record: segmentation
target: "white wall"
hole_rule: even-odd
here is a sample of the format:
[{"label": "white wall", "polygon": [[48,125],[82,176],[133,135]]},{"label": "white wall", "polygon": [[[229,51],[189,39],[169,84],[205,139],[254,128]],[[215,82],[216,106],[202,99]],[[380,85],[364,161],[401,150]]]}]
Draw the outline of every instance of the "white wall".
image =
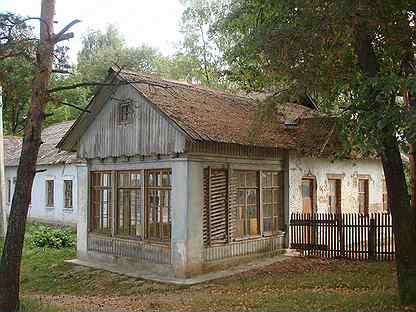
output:
[{"label": "white wall", "polygon": [[[28,215],[29,219],[40,221],[60,224],[75,225],[77,222],[78,213],[77,204],[77,172],[75,164],[69,164],[66,165],[37,166],[37,170],[46,169],[46,171],[37,173],[35,177],[32,192],[32,200]],[[73,180],[73,209],[68,209],[64,208],[64,180],[68,180]],[[10,206],[15,187],[13,180],[16,178],[17,168],[15,167],[6,167],[6,194],[7,192],[9,178],[11,182],[11,190],[10,201],[8,201],[8,209],[10,212]],[[54,207],[46,207],[46,179],[54,179]]]},{"label": "white wall", "polygon": [[302,192],[301,185],[302,177],[313,175],[316,179],[317,188],[316,192],[317,212],[322,213],[329,212],[328,201],[329,196],[328,181],[328,175],[335,175],[341,177],[341,211],[344,213],[358,213],[358,180],[360,175],[369,177],[369,212],[382,211],[382,195],[384,174],[381,161],[377,160],[337,160],[332,162],[328,159],[303,157],[290,152],[289,159],[289,209],[290,213],[303,211],[302,202]]}]

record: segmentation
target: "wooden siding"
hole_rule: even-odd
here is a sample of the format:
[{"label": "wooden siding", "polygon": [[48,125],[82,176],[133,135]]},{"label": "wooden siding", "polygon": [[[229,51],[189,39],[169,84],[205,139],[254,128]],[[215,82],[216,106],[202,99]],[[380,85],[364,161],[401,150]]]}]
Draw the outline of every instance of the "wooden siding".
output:
[{"label": "wooden siding", "polygon": [[230,156],[234,156],[239,158],[258,159],[263,159],[282,160],[284,153],[281,149],[275,148],[256,146],[249,146],[237,144],[222,143],[212,142],[206,142],[202,141],[192,142],[187,141],[185,151],[186,153],[195,154],[208,154]]},{"label": "wooden siding", "polygon": [[204,248],[203,255],[203,262],[211,262],[224,260],[229,258],[236,257],[256,255],[271,255],[279,252],[284,248],[284,242],[283,235],[278,235],[280,236],[275,236],[266,238],[252,239],[234,242],[227,244],[212,246]]},{"label": "wooden siding", "polygon": [[[180,153],[184,151],[185,137],[183,133],[173,124],[156,108],[150,103],[133,88],[127,84],[119,87],[115,94],[108,99],[101,111],[80,139],[79,152],[79,156],[87,159],[141,155],[165,155],[173,153]],[[131,123],[121,124],[118,119],[118,108],[120,104],[120,100],[132,100],[133,116]]]},{"label": "wooden siding", "polygon": [[137,241],[112,237],[105,237],[93,234],[89,234],[87,244],[89,251],[92,251],[102,253],[109,255],[125,257],[148,262],[162,264],[171,264],[171,249],[169,245],[158,244],[154,244],[143,241]]}]

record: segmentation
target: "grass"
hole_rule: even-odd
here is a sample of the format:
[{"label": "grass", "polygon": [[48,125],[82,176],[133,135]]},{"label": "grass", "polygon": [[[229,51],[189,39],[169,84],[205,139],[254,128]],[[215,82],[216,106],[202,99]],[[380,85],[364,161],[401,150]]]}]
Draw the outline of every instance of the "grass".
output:
[{"label": "grass", "polygon": [[[295,258],[269,266],[259,270],[243,273],[227,278],[193,286],[174,286],[125,277],[107,272],[68,265],[63,260],[75,258],[75,248],[56,249],[44,248],[36,248],[29,243],[30,234],[35,228],[30,225],[25,245],[22,266],[21,286],[23,299],[23,311],[55,311],[57,306],[61,310],[82,310],[97,311],[103,308],[114,311],[157,310],[205,310],[209,311],[222,310],[295,311],[313,310],[318,311],[372,311],[376,310],[383,311],[400,310],[405,309],[399,303],[394,263],[378,263],[308,258]],[[44,310],[43,304],[53,305]]]}]

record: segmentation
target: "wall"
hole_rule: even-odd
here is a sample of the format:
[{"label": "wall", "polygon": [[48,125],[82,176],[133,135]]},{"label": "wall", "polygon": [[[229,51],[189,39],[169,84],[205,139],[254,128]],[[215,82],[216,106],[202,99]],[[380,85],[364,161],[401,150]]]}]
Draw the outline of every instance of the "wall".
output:
[{"label": "wall", "polygon": [[360,175],[368,175],[369,179],[369,212],[382,211],[382,198],[383,182],[384,176],[381,161],[377,160],[359,160],[355,161],[341,160],[332,161],[322,158],[318,158],[302,157],[291,152],[289,156],[289,208],[291,213],[296,212],[302,212],[302,195],[301,182],[303,176],[314,176],[316,179],[317,189],[316,193],[317,209],[317,213],[324,213],[329,211],[328,202],[328,175],[335,175],[341,177],[341,209],[343,213],[354,213],[358,212],[358,179]]},{"label": "wall", "polygon": [[[28,215],[29,219],[36,221],[47,222],[59,224],[76,225],[78,216],[77,203],[77,175],[76,166],[72,164],[67,165],[38,166],[37,170],[47,169],[46,171],[37,173],[35,177],[32,192],[32,201],[30,206]],[[73,180],[73,209],[64,209],[64,179]],[[9,178],[11,182],[11,189],[10,202],[8,199],[8,211],[10,211],[10,207],[15,185],[13,181],[16,177],[17,169],[16,167],[6,167],[6,194],[7,192]],[[54,179],[54,207],[46,207],[46,179]]]}]

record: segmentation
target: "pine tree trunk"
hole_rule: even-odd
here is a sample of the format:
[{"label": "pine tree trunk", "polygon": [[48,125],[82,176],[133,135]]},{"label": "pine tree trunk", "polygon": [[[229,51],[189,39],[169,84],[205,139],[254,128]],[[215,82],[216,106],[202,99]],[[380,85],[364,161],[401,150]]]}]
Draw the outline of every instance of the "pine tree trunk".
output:
[{"label": "pine tree trunk", "polygon": [[0,265],[0,312],[13,312],[18,310],[19,306],[19,296],[20,268],[28,208],[30,201],[32,186],[36,169],[36,161],[41,143],[41,138],[42,124],[44,120],[44,113],[48,100],[48,88],[52,67],[54,44],[52,39],[53,31],[53,18],[55,11],[55,0],[42,0],[41,10],[40,35],[40,40],[36,58],[36,63],[37,71],[34,76],[32,83],[32,91],[31,106],[28,120],[26,124],[22,146],[22,151],[17,172],[17,176],[16,185],[9,217],[6,237]]}]

